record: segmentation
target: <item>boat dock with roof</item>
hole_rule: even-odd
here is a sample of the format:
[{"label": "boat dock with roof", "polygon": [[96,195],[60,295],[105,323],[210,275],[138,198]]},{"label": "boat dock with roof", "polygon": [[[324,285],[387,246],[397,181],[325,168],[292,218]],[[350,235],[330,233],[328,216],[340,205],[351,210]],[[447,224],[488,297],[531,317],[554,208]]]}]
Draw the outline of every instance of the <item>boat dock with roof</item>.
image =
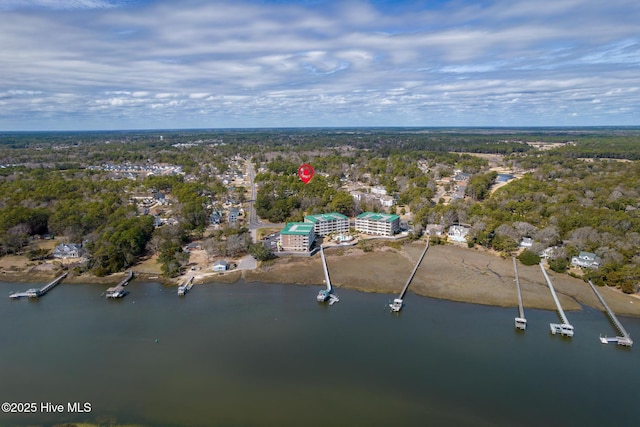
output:
[{"label": "boat dock with roof", "polygon": [[106,298],[120,298],[124,297],[128,292],[124,289],[132,279],[134,275],[133,271],[130,271],[128,276],[120,282],[117,286],[106,289]]},{"label": "boat dock with roof", "polygon": [[320,251],[322,263],[324,271],[325,278],[326,288],[319,291],[317,295],[317,302],[324,302],[329,301],[329,304],[332,305],[337,302],[339,302],[337,295],[333,294],[333,290],[330,279],[325,256],[322,245],[320,245]]},{"label": "boat dock with roof", "polygon": [[525,317],[524,312],[523,304],[518,272],[517,267],[516,258],[512,257],[514,269],[516,286],[517,288],[518,303],[519,307],[519,317],[515,317],[515,328],[522,330],[526,330],[527,321]]},{"label": "boat dock with roof", "polygon": [[178,288],[177,294],[180,296],[183,296],[190,291],[193,286],[193,282],[194,278],[193,276],[186,281],[181,285]]},{"label": "boat dock with roof", "polygon": [[609,307],[604,300],[604,299],[590,280],[588,282],[594,292],[596,296],[603,306],[609,318],[621,336],[611,337],[604,337],[600,336],[600,341],[605,344],[608,343],[615,343],[619,345],[631,347],[634,344],[628,333],[617,318],[615,314]]},{"label": "boat dock with roof", "polygon": [[557,311],[563,323],[562,324],[550,323],[551,334],[555,334],[560,333],[561,335],[571,337],[574,335],[574,329],[572,325],[568,321],[557,296],[552,283],[546,271],[540,262],[540,267],[545,278],[557,307]]},{"label": "boat dock with roof", "polygon": [[18,292],[12,293],[9,297],[13,299],[26,298],[38,298],[44,295],[61,282],[67,275],[67,273],[64,273],[56,278],[51,282],[39,289],[35,288],[30,289],[24,292]]},{"label": "boat dock with roof", "polygon": [[426,253],[429,248],[429,241],[427,238],[427,242],[425,248],[421,254],[404,287],[398,298],[395,298],[393,302],[389,306],[392,312],[398,312],[402,309],[403,305],[403,300],[406,293],[410,284],[416,273],[418,268],[420,265]]}]

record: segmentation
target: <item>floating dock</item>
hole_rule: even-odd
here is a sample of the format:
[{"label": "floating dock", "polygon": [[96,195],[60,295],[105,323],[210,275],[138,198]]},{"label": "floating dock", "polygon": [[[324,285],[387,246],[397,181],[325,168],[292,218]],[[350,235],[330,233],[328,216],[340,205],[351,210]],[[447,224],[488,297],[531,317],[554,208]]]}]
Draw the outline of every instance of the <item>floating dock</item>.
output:
[{"label": "floating dock", "polygon": [[398,312],[402,309],[403,305],[403,300],[406,293],[410,284],[416,273],[416,272],[429,248],[429,241],[427,238],[427,242],[425,248],[420,256],[403,289],[398,298],[394,299],[394,300],[389,306],[392,312]]},{"label": "floating dock", "polygon": [[552,283],[549,278],[546,271],[540,262],[540,267],[549,287],[551,293],[554,300],[556,304],[558,313],[563,323],[561,324],[550,323],[551,334],[555,334],[560,333],[561,335],[571,337],[574,335],[574,329],[572,325],[568,321],[557,296]]},{"label": "floating dock", "polygon": [[605,344],[610,343],[615,343],[619,345],[631,347],[633,344],[633,342],[629,335],[615,315],[615,314],[609,307],[606,303],[601,295],[590,280],[588,282],[594,292],[596,296],[603,306],[609,318],[621,336],[611,337],[604,337],[600,336],[600,341]]},{"label": "floating dock", "polygon": [[30,289],[24,292],[18,292],[12,293],[9,297],[13,299],[26,298],[38,298],[45,295],[49,291],[60,283],[67,275],[67,273],[64,273],[43,287],[39,289],[35,288]]},{"label": "floating dock", "polygon": [[122,280],[117,286],[106,289],[106,298],[120,298],[124,297],[128,293],[125,289],[129,282],[133,279],[134,273],[130,270],[128,277]]},{"label": "floating dock", "polygon": [[516,258],[512,257],[514,267],[515,279],[517,290],[518,301],[519,309],[519,317],[515,317],[515,328],[522,330],[526,330],[527,321],[525,317],[524,312],[523,304],[518,272],[517,267]]},{"label": "floating dock", "polygon": [[190,291],[193,286],[193,283],[194,277],[192,276],[184,283],[178,287],[178,292],[176,293],[180,296],[183,296]]},{"label": "floating dock", "polygon": [[327,266],[326,259],[324,255],[323,247],[320,245],[320,251],[322,263],[324,271],[325,278],[326,288],[319,291],[317,295],[317,302],[324,302],[329,301],[329,304],[332,305],[336,302],[339,302],[339,298],[333,294],[333,291],[331,283]]}]

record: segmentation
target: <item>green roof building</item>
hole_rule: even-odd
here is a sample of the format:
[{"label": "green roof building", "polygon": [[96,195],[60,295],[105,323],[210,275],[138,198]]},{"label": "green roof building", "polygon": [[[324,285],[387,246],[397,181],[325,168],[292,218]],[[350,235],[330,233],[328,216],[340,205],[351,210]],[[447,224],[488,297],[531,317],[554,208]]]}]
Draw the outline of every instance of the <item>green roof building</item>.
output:
[{"label": "green roof building", "polygon": [[349,218],[339,213],[324,213],[326,214],[309,215],[305,216],[305,223],[309,223],[313,224],[315,235],[325,236],[333,232],[349,232]]},{"label": "green roof building", "polygon": [[393,214],[378,213],[368,212],[364,212],[356,217],[355,224],[356,230],[362,233],[373,235],[388,236],[392,236],[400,231],[400,216]]},{"label": "green roof building", "polygon": [[285,228],[280,233],[280,245],[279,250],[287,252],[309,252],[312,245],[315,239],[314,225],[310,223],[298,222],[292,222],[286,224]]}]

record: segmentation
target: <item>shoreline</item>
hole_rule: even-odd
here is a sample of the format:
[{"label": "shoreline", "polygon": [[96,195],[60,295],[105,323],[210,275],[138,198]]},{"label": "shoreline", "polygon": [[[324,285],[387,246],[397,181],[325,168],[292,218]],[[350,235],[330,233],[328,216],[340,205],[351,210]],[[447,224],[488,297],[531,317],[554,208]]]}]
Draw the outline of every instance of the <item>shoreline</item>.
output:
[{"label": "shoreline", "polygon": [[[404,298],[410,300],[411,294],[444,300],[500,307],[517,307],[517,294],[512,260],[486,251],[451,245],[431,245],[408,290],[408,295]],[[400,248],[381,245],[371,252],[366,253],[355,247],[326,248],[325,254],[332,284],[338,290],[342,288],[373,293],[399,294],[424,247],[423,240],[404,245]],[[324,275],[320,257],[285,257],[264,263],[254,270],[231,271],[226,273],[200,276],[195,279],[196,286],[219,283],[232,284],[238,281],[319,286],[324,285]],[[600,310],[604,309],[587,283],[571,276],[547,271],[565,311],[581,310],[583,305]],[[539,309],[556,311],[556,307],[539,266],[524,266],[518,262],[518,270],[525,309]],[[614,312],[621,315],[640,317],[640,298],[607,287],[597,288]],[[45,283],[54,279],[59,272],[13,272],[1,271],[0,281],[12,283]],[[113,285],[125,278],[126,272],[103,277],[88,275],[68,276],[63,283]],[[173,287],[186,280],[187,275],[174,279],[167,279],[151,273],[135,273],[135,280],[151,280]]]}]

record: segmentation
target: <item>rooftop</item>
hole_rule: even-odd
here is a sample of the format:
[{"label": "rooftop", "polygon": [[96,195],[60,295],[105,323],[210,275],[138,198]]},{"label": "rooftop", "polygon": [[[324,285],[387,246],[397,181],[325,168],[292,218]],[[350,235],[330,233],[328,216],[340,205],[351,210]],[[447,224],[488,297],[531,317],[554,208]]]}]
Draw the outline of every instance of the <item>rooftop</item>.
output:
[{"label": "rooftop", "polygon": [[305,220],[309,221],[310,222],[315,223],[319,221],[331,221],[341,219],[347,219],[347,217],[346,216],[339,213],[329,213],[313,215],[309,215],[305,216]]},{"label": "rooftop", "polygon": [[313,231],[313,223],[292,222],[286,224],[285,228],[281,231],[281,235],[307,235]]},{"label": "rooftop", "polygon": [[380,221],[391,222],[395,220],[400,218],[398,215],[392,214],[377,213],[369,212],[363,212],[356,218],[360,219],[364,219],[376,221]]}]

